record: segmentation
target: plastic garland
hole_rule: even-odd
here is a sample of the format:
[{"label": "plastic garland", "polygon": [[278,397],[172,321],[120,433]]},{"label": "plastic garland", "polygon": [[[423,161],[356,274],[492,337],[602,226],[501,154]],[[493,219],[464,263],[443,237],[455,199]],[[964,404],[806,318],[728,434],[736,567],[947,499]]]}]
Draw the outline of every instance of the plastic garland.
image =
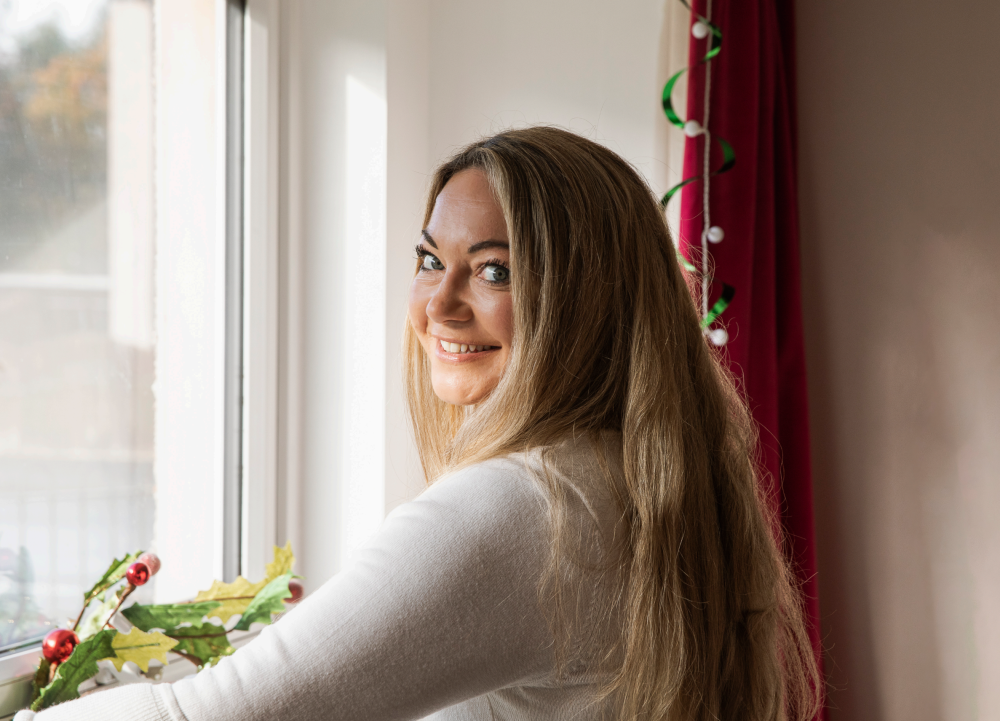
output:
[{"label": "plastic garland", "polygon": [[[723,282],[721,294],[709,308],[709,288],[713,279],[709,273],[710,259],[708,244],[721,242],[725,236],[723,228],[710,225],[710,178],[729,171],[734,167],[736,159],[732,146],[724,139],[711,133],[708,127],[710,104],[711,74],[711,61],[721,53],[723,36],[721,29],[711,21],[711,0],[707,1],[707,17],[695,13],[686,0],[679,0],[697,19],[690,29],[695,40],[710,39],[706,53],[698,64],[706,64],[705,100],[703,123],[694,119],[684,120],[679,117],[672,102],[672,92],[678,80],[689,68],[683,68],[670,77],[664,87],[662,95],[662,106],[668,121],[682,131],[689,139],[704,135],[705,141],[702,173],[683,179],[667,191],[661,199],[661,206],[665,209],[671,198],[687,185],[699,180],[703,180],[703,196],[704,228],[701,239],[702,251],[700,275],[702,280],[702,313],[701,326],[714,345],[723,346],[728,340],[728,334],[724,328],[709,329],[731,303],[735,295],[735,288]],[[722,152],[722,163],[715,171],[709,169],[711,142],[714,138]],[[678,251],[678,260],[688,272],[699,272],[698,268]]]}]

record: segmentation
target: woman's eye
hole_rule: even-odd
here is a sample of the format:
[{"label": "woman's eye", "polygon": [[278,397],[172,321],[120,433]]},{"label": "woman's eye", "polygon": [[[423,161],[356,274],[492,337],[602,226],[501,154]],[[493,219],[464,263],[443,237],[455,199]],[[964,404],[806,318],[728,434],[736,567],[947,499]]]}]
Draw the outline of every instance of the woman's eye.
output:
[{"label": "woman's eye", "polygon": [[421,264],[421,270],[443,270],[444,268],[443,264],[434,256],[430,254],[425,254]]},{"label": "woman's eye", "polygon": [[490,264],[485,267],[483,272],[485,280],[495,283],[507,283],[510,279],[510,270],[500,265]]}]

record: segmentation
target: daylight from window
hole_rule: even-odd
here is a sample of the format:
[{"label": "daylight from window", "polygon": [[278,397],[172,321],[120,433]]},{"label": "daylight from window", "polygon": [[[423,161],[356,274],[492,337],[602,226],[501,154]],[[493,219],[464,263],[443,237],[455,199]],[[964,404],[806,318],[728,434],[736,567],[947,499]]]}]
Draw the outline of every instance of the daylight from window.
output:
[{"label": "daylight from window", "polygon": [[117,555],[149,546],[153,530],[153,281],[152,12],[143,0],[0,0],[0,652],[32,640],[79,612],[83,592]]}]

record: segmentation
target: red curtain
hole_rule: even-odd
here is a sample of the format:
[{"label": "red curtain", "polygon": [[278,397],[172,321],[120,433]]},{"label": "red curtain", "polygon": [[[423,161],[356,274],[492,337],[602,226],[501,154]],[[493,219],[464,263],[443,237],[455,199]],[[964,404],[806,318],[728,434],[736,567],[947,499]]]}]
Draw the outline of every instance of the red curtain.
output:
[{"label": "red curtain", "polygon": [[[711,62],[709,131],[731,143],[737,159],[733,169],[710,180],[711,225],[724,229],[724,241],[709,245],[715,268],[711,305],[724,282],[736,289],[734,300],[721,318],[731,337],[724,350],[731,368],[743,382],[747,398],[760,431],[761,460],[769,475],[765,480],[784,527],[786,550],[801,578],[816,656],[821,658],[805,365],[800,292],[800,267],[797,204],[794,10],[792,0],[712,0],[710,20],[722,30],[721,52]],[[687,258],[699,258],[704,219],[702,182],[692,183],[682,191],[680,242]],[[706,65],[700,62],[707,50],[708,40],[691,40],[687,118],[703,121]],[[683,177],[701,175],[705,136],[687,140]],[[713,140],[712,170],[722,165],[721,152]],[[707,17],[707,0],[694,0],[694,12]]]}]

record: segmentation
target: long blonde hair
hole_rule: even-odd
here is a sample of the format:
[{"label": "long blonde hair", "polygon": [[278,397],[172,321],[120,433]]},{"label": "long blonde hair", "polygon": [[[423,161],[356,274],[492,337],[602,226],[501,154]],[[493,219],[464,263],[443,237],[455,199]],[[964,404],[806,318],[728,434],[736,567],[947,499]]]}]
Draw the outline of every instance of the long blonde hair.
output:
[{"label": "long blonde hair", "polygon": [[622,718],[680,721],[809,719],[818,708],[820,683],[794,577],[779,550],[757,480],[754,429],[744,402],[704,339],[690,287],[678,265],[675,250],[655,197],[634,169],[607,148],[551,126],[507,131],[467,146],[436,170],[429,193],[425,224],[442,189],[454,174],[473,167],[485,173],[505,217],[510,245],[514,334],[507,365],[496,390],[473,408],[446,405],[432,391],[428,360],[409,323],[403,345],[409,407],[424,472],[430,482],[451,469],[490,458],[552,444],[569,434],[620,431],[624,474],[608,476],[627,529],[620,601],[624,627],[616,675],[608,690],[620,698]]}]

